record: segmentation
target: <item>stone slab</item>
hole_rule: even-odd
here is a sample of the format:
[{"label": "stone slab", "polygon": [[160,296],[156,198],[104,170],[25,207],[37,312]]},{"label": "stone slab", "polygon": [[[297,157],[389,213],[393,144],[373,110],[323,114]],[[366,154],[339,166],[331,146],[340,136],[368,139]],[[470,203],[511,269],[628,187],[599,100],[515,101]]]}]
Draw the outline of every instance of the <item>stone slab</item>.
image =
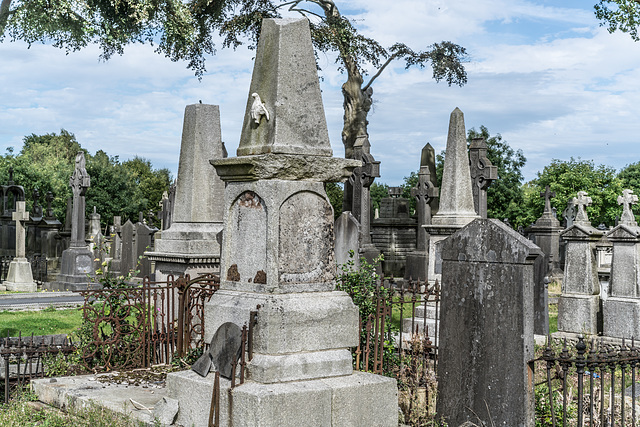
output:
[{"label": "stone slab", "polygon": [[7,291],[35,292],[37,290],[37,286],[33,279],[31,265],[26,258],[14,258],[10,263],[6,279],[3,283]]},{"label": "stone slab", "polygon": [[602,301],[603,309],[603,335],[610,337],[623,338],[628,339],[640,337],[640,299],[623,298],[619,297],[609,296],[607,299]]},{"label": "stone slab", "polygon": [[248,378],[257,382],[268,384],[300,380],[314,379],[318,378],[349,375],[353,372],[351,352],[347,349],[333,350],[297,353],[293,354],[275,355],[255,354],[251,362],[248,366]]},{"label": "stone slab", "polygon": [[599,330],[599,321],[598,317],[600,297],[597,295],[569,294],[563,294],[558,299],[558,331],[565,332],[581,333],[587,335],[597,335]]}]

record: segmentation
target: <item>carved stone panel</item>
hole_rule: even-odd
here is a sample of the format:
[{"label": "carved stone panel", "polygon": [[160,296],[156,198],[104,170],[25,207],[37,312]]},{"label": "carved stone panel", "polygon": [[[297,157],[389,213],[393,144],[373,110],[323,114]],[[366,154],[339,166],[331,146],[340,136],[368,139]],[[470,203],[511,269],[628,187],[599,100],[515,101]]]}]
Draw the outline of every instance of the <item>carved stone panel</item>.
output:
[{"label": "carved stone panel", "polygon": [[230,257],[231,265],[227,272],[223,272],[227,280],[241,282],[254,282],[254,278],[259,277],[262,283],[266,268],[267,224],[267,215],[265,203],[256,193],[247,190],[234,202],[231,212],[232,220],[228,223],[233,229],[229,234],[235,237],[231,241]]}]

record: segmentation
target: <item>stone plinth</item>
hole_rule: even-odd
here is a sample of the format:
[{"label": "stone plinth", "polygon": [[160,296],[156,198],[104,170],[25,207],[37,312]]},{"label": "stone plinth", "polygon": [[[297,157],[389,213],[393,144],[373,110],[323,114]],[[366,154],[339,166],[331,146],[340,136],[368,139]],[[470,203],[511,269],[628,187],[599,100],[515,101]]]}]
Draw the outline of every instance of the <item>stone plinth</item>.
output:
[{"label": "stone plinth", "polygon": [[534,358],[533,319],[534,260],[541,255],[540,248],[496,219],[478,219],[455,233],[442,243],[443,268],[442,272],[443,288],[440,317],[437,414],[449,425],[458,426],[471,422],[481,425],[517,426],[526,427],[534,424],[534,392],[532,367],[528,362]]},{"label": "stone plinth", "polygon": [[160,233],[156,233],[155,247],[144,254],[149,260],[155,262],[155,280],[164,281],[170,275],[178,276],[189,274],[192,278],[204,273],[219,273],[220,247],[220,234],[222,230],[224,184],[209,163],[210,159],[221,159],[227,155],[221,136],[219,105],[193,104],[186,107],[185,112],[178,173],[170,227]]},{"label": "stone plinth", "polygon": [[608,297],[603,302],[603,335],[610,337],[625,338],[640,337],[640,226],[629,224],[620,224],[607,234],[607,238],[613,245],[613,255],[611,269],[611,278]]},{"label": "stone plinth", "polygon": [[592,227],[587,223],[576,221],[571,227],[563,232],[561,236],[566,242],[566,260],[561,295],[558,302],[558,331],[596,335],[602,329],[599,321],[600,289],[598,278],[597,263],[595,257],[595,245],[602,236],[602,232]]},{"label": "stone plinth", "polygon": [[26,258],[20,258],[16,257],[10,263],[6,279],[3,284],[9,292],[10,291],[35,292],[37,290],[37,286],[34,281],[30,264]]}]

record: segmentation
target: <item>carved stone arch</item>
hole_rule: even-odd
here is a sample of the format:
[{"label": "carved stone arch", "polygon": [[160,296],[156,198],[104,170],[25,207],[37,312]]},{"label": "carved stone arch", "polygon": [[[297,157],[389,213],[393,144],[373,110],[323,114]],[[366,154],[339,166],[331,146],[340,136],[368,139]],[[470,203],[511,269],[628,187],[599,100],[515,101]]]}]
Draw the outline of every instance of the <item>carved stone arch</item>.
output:
[{"label": "carved stone arch", "polygon": [[333,244],[333,212],[330,204],[324,195],[316,192],[308,191],[301,191],[290,196],[280,205],[279,244],[279,254],[278,269],[280,282],[293,283],[325,283],[333,280],[335,266]]},{"label": "carved stone arch", "polygon": [[263,199],[256,193],[252,191],[244,191],[234,201],[231,205],[227,226],[231,229],[224,232],[235,237],[226,243],[229,247],[229,264],[226,272],[223,272],[223,277],[229,281],[249,283],[266,283],[267,257],[267,208]]}]

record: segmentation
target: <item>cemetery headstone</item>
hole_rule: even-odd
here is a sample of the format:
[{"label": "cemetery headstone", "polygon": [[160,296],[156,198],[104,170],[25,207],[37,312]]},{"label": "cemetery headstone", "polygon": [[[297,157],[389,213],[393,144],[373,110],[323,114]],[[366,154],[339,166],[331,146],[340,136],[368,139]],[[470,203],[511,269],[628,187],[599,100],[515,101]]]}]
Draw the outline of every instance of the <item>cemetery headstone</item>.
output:
[{"label": "cemetery headstone", "polygon": [[193,278],[204,273],[219,272],[220,254],[219,235],[222,231],[222,223],[224,203],[224,184],[208,160],[224,158],[226,152],[221,137],[219,105],[198,104],[187,105],[185,112],[182,139],[175,191],[175,201],[169,194],[164,221],[170,226],[157,235],[154,244],[154,248],[145,253],[149,261],[155,263],[155,280],[164,281],[168,275],[178,276],[188,274]]},{"label": "cemetery headstone", "polygon": [[618,197],[618,204],[623,205],[623,212],[618,225],[607,233],[606,237],[613,243],[613,250],[609,294],[603,302],[603,335],[610,337],[625,338],[640,337],[640,230],[632,211],[632,206],[638,203],[638,196],[633,194],[632,190],[625,189],[622,195]]},{"label": "cemetery headstone", "polygon": [[431,207],[436,205],[439,197],[439,190],[435,173],[435,151],[428,142],[422,149],[421,158],[421,164],[418,176],[418,182],[415,188],[411,188],[411,194],[416,200],[417,229],[416,242],[416,249],[414,252],[407,254],[404,279],[426,280],[427,276],[429,258],[428,247],[429,236],[424,226],[431,224],[432,212],[435,210]]},{"label": "cemetery headstone", "polygon": [[52,284],[54,289],[75,290],[80,290],[99,287],[98,283],[90,283],[88,276],[93,275],[93,254],[87,245],[85,239],[85,194],[90,185],[90,177],[86,170],[84,152],[80,151],[76,156],[74,172],[70,179],[69,184],[73,193],[73,201],[71,215],[71,223],[70,246],[62,253],[61,266],[61,271],[57,281]]},{"label": "cemetery headstone", "polygon": [[[250,313],[259,304],[253,338],[253,357],[247,367],[248,381],[228,392],[229,383],[221,379],[221,395],[227,393],[231,408],[221,398],[221,425],[247,426],[358,425],[397,426],[397,392],[395,379],[353,371],[349,348],[358,342],[358,312],[347,293],[335,291],[335,263],[333,249],[333,211],[324,190],[324,182],[347,179],[360,162],[332,157],[308,21],[285,19],[264,19],[262,27],[237,157],[211,161],[220,177],[226,182],[220,289],[205,306],[205,340],[209,341],[219,327],[228,322],[241,326],[248,322]],[[168,374],[168,390],[182,390],[177,422],[186,425],[206,425],[206,418],[182,418],[184,414],[196,414],[195,405],[207,411],[211,403],[204,392],[199,403],[194,403],[193,388],[199,382],[189,372]],[[253,115],[254,93],[258,94],[267,114]],[[214,378],[210,373],[206,379],[210,385]]]},{"label": "cemetery headstone", "polygon": [[[336,264],[338,268],[338,274],[340,274],[339,266],[345,264],[352,259],[354,263],[353,268],[358,269],[360,265],[359,254],[358,250],[360,233],[359,229],[360,225],[350,211],[345,211],[336,220],[334,224],[335,236],[335,242],[334,246],[335,252]],[[353,251],[353,258],[350,257],[350,251]]]},{"label": "cemetery headstone", "polygon": [[477,219],[442,242],[443,269],[442,274],[443,285],[439,346],[437,415],[450,425],[491,425],[528,427],[534,425],[534,397],[533,368],[529,363],[534,357],[533,316],[534,262],[541,252],[537,246],[496,219]]},{"label": "cemetery headstone", "polygon": [[16,249],[15,257],[10,264],[5,282],[3,283],[7,290],[12,291],[34,292],[37,288],[36,283],[34,282],[30,263],[26,258],[25,244],[26,234],[24,223],[29,220],[29,212],[26,212],[25,201],[16,201],[16,211],[11,215],[16,224],[16,241],[15,245]]},{"label": "cemetery headstone", "polygon": [[562,288],[562,292],[558,302],[558,331],[564,332],[590,334],[595,335],[603,329],[599,320],[600,306],[600,286],[598,278],[597,261],[595,255],[595,246],[602,236],[603,232],[592,227],[584,208],[593,202],[585,191],[579,191],[577,197],[572,199],[573,204],[576,208],[576,212],[573,225],[561,233],[561,237],[566,241],[566,258]]},{"label": "cemetery headstone", "polygon": [[498,178],[497,171],[497,167],[493,165],[487,157],[487,145],[485,139],[481,138],[473,138],[469,147],[470,167],[471,178],[473,183],[472,188],[474,204],[475,210],[481,218],[487,218],[487,190],[492,183]]}]

